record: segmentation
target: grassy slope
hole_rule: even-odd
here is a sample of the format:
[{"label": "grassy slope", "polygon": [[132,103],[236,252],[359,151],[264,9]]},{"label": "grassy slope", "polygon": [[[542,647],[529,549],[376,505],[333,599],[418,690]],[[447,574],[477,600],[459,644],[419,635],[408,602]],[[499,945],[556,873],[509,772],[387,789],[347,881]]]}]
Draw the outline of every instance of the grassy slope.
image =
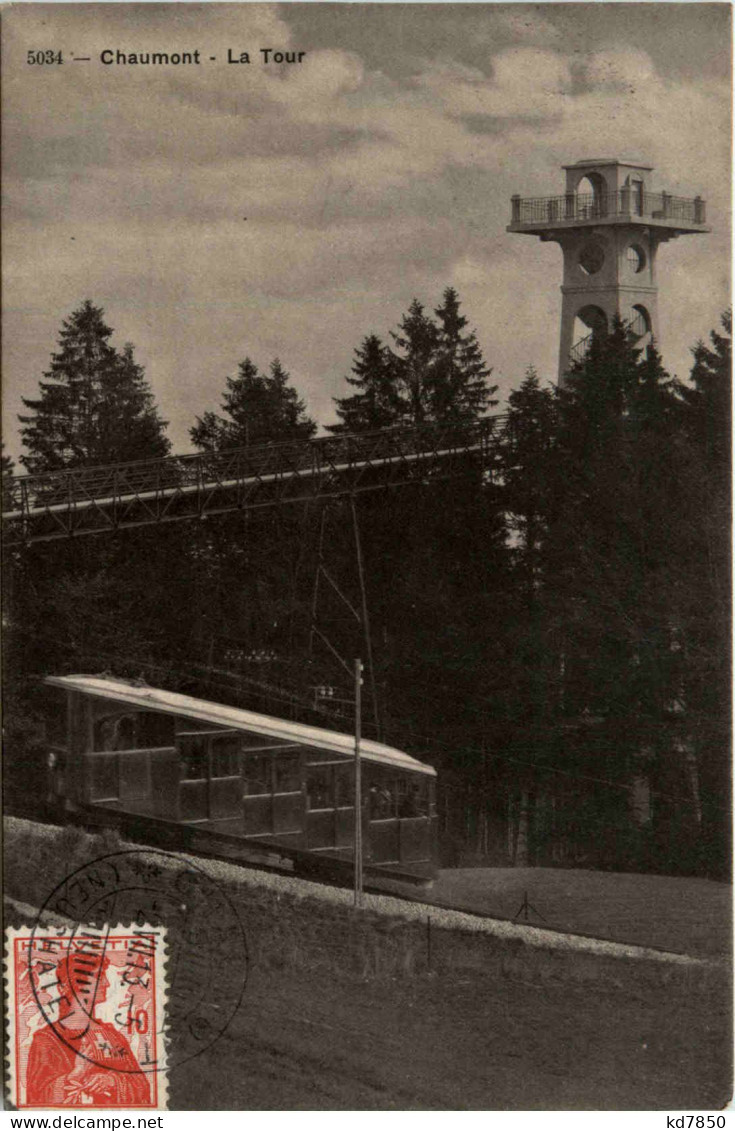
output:
[{"label": "grassy slope", "polygon": [[[237,899],[254,943],[255,962],[242,1006],[217,1044],[172,1073],[170,1102],[173,1109],[450,1109],[715,1109],[730,1097],[730,993],[727,966],[719,963],[710,977],[700,978],[695,971],[663,983],[621,978],[616,986],[602,981],[587,963],[584,981],[555,980],[556,969],[539,954],[530,962],[519,943],[515,961],[459,973],[451,962],[439,976],[362,978],[348,962],[349,954],[337,948],[337,928],[344,911],[304,900],[303,905],[244,888]],[[551,925],[586,931],[617,924],[626,940],[690,949],[694,922],[705,940],[726,936],[730,889],[700,881],[559,871],[460,870],[451,874],[452,891],[460,902],[490,899],[494,913],[512,917],[527,887],[530,901],[549,917]],[[69,829],[60,834],[18,827],[6,845],[13,857],[13,894],[30,902],[38,889],[48,892],[58,871],[65,876],[85,858],[101,854],[106,846]],[[303,950],[304,967],[294,963],[281,936],[286,932]],[[435,939],[441,953],[450,945],[450,932]],[[690,924],[685,934],[675,934],[678,921]]]},{"label": "grassy slope", "polygon": [[517,914],[527,890],[529,903],[544,917],[529,914],[529,923],[626,942],[658,947],[692,955],[711,956],[732,952],[732,889],[730,885],[702,879],[545,868],[506,869],[500,868],[444,870],[427,898],[511,919]]}]

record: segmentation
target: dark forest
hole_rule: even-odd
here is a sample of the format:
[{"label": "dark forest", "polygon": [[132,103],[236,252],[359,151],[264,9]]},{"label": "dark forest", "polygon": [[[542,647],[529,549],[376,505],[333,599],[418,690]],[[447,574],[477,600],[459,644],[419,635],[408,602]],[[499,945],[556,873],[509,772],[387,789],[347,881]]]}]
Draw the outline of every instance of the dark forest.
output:
[{"label": "dark forest", "polygon": [[[45,791],[44,675],[104,671],[273,714],[350,730],[349,679],[339,659],[368,661],[363,732],[409,751],[438,768],[442,863],[547,864],[726,877],[730,858],[730,412],[731,320],[726,313],[720,326],[692,348],[692,370],[685,381],[668,375],[654,343],[641,351],[622,321],[596,336],[557,388],[530,371],[520,378],[504,412],[506,443],[494,465],[356,496],[250,510],[205,520],[4,548],[5,786],[7,809],[22,812]],[[152,391],[131,345],[116,350],[102,310],[87,300],[67,318],[37,398],[24,401],[22,469],[3,457],[3,477],[166,456],[171,448]],[[332,434],[472,422],[499,413],[491,367],[451,288],[432,312],[416,299],[385,339],[371,332],[357,346]],[[204,453],[311,438],[317,434],[293,377],[279,358],[265,365],[246,356],[223,382],[222,402],[191,423],[192,444]]]}]

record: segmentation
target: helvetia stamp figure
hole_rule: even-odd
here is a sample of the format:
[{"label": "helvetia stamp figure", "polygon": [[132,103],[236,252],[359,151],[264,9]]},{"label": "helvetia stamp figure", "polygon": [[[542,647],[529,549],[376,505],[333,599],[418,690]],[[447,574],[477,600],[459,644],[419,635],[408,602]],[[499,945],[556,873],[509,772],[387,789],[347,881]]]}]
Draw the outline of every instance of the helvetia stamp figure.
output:
[{"label": "helvetia stamp figure", "polygon": [[8,995],[10,1099],[17,1108],[165,1108],[167,1088],[166,1043],[165,930],[147,925],[60,928],[34,926],[6,931],[6,991]]}]

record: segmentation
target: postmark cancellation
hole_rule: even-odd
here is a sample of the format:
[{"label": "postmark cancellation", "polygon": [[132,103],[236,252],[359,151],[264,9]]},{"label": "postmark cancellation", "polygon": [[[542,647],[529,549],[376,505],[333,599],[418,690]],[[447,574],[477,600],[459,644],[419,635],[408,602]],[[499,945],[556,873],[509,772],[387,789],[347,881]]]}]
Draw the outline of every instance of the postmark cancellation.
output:
[{"label": "postmark cancellation", "polygon": [[167,1097],[166,1023],[166,930],[146,925],[45,927],[26,927],[6,930],[5,965],[8,1027],[9,1099],[16,1108],[82,1108],[165,1109]]}]

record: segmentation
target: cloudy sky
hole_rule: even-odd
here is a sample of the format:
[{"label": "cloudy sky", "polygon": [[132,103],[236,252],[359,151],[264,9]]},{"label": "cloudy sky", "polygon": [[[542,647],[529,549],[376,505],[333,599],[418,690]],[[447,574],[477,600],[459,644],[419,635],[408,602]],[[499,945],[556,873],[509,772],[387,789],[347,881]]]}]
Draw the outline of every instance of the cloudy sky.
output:
[{"label": "cloudy sky", "polygon": [[[334,419],[331,396],[344,393],[354,348],[368,332],[387,336],[415,296],[433,308],[447,285],[456,287],[503,395],[518,385],[528,364],[555,379],[562,254],[557,245],[506,233],[512,193],[547,196],[563,191],[561,165],[589,156],[643,157],[656,167],[654,188],[707,199],[712,232],[671,241],[659,250],[660,330],[665,361],[671,370],[686,375],[691,344],[713,326],[729,300],[729,182],[730,42],[728,5],[699,3],[599,4],[127,4],[15,5],[3,11],[4,240],[4,430],[11,453],[17,457],[16,417],[22,396],[35,395],[63,319],[87,296],[104,308],[117,345],[130,340],[147,371],[176,450],[186,450],[193,417],[218,405],[226,377],[247,354],[263,367],[277,354],[321,424]],[[99,53],[107,48],[128,52],[201,50],[199,67],[102,66]],[[306,51],[302,65],[262,65],[257,52],[262,47]],[[63,66],[30,66],[27,51],[46,47],[64,51]],[[251,65],[227,65],[227,51],[250,53]]]}]

